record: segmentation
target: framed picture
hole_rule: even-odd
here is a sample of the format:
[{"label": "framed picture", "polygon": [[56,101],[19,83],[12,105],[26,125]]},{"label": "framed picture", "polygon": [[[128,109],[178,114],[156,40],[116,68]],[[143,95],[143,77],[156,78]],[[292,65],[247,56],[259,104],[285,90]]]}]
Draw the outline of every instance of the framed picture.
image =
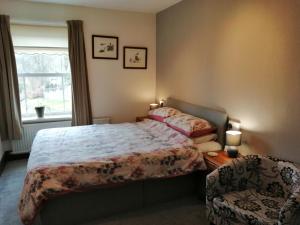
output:
[{"label": "framed picture", "polygon": [[134,47],[124,46],[123,51],[123,68],[126,69],[147,69],[147,48],[143,47]]},{"label": "framed picture", "polygon": [[92,36],[92,43],[93,53],[92,57],[95,59],[112,59],[117,60],[118,58],[118,37],[113,36],[93,35]]}]

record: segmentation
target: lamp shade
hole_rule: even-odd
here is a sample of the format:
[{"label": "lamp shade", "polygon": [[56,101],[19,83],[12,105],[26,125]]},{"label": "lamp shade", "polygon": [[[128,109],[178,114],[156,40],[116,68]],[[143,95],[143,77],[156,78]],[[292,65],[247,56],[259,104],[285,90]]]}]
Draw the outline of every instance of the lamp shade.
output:
[{"label": "lamp shade", "polygon": [[150,106],[150,110],[158,108],[159,105],[156,103],[151,103]]},{"label": "lamp shade", "polygon": [[226,144],[229,146],[240,146],[241,144],[241,134],[243,134],[239,131],[233,130],[230,130],[226,131]]},{"label": "lamp shade", "polygon": [[159,102],[160,107],[163,107],[165,103],[165,100],[163,99],[162,98]]}]

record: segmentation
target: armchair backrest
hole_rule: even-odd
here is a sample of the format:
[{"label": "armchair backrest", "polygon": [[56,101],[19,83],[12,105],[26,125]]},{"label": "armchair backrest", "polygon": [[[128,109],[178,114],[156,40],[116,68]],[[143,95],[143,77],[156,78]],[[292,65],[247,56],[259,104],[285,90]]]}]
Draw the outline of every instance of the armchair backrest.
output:
[{"label": "armchair backrest", "polygon": [[[257,188],[264,194],[274,197],[279,197],[288,198],[293,191],[300,187],[300,170],[293,163],[276,159],[271,157],[258,156],[259,163],[255,164],[257,165],[258,176],[257,183]],[[248,156],[248,165],[250,161]]]},{"label": "armchair backrest", "polygon": [[297,190],[300,188],[300,172],[299,168],[292,164],[292,163],[258,155],[248,155],[237,159],[236,159],[220,167],[207,176],[207,185],[209,190],[219,194],[227,193],[233,191],[241,191],[254,188],[262,194],[272,197],[281,197],[286,199]]}]

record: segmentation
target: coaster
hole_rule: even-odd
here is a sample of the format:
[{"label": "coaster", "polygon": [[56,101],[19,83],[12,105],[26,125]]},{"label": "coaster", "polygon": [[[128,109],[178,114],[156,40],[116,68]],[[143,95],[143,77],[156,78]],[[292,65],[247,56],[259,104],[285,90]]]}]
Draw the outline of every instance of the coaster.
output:
[{"label": "coaster", "polygon": [[207,155],[214,157],[218,156],[218,153],[216,152],[207,152]]}]

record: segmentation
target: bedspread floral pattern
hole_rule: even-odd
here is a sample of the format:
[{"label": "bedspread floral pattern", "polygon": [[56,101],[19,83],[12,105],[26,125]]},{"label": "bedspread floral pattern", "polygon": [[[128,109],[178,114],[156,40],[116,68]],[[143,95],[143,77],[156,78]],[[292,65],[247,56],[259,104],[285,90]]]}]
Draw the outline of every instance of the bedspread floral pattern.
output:
[{"label": "bedspread floral pattern", "polygon": [[79,127],[63,128],[57,128],[40,131],[34,141],[28,164],[28,168],[19,207],[20,217],[24,224],[28,225],[32,224],[37,213],[42,204],[48,199],[63,194],[71,192],[83,191],[95,187],[103,185],[150,178],[168,177],[182,175],[197,170],[206,169],[202,154],[193,147],[191,140],[162,123],[150,120],[146,120],[139,123],[132,123],[83,126]]}]

